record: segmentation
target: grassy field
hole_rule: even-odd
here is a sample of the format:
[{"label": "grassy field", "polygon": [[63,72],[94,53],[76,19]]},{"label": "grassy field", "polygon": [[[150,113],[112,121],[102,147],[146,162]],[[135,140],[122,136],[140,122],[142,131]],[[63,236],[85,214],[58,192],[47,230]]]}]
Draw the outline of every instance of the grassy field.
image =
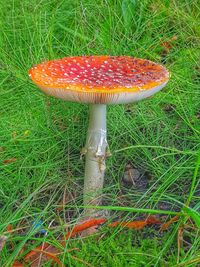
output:
[{"label": "grassy field", "polygon": [[[57,0],[10,0],[1,2],[0,15],[0,195],[0,235],[6,235],[8,239],[1,252],[0,266],[11,266],[16,259],[20,260],[20,256],[45,240],[59,247],[58,236],[63,234],[68,223],[75,224],[81,210],[84,167],[84,160],[80,160],[80,150],[84,146],[88,116],[88,106],[74,103],[69,103],[43,95],[29,79],[27,73],[29,68],[45,59],[53,59],[71,55],[128,55],[152,60],[165,65],[171,73],[171,78],[166,88],[152,98],[135,104],[110,106],[108,110],[108,139],[112,155],[107,162],[105,193],[105,204],[110,210],[111,220],[132,220],[144,218],[149,214],[140,211],[144,209],[157,210],[164,209],[169,211],[165,216],[159,216],[163,223],[171,218],[170,211],[176,212],[182,211],[182,216],[164,232],[160,232],[158,226],[147,227],[141,230],[129,230],[121,228],[109,229],[106,225],[101,227],[97,236],[69,240],[59,257],[64,266],[129,267],[156,266],[162,267],[183,266],[200,266],[200,232],[198,228],[200,204],[199,166],[200,162],[200,93],[199,89],[200,79],[200,46],[200,6],[197,0],[166,1],[109,0],[67,0],[63,1]],[[128,164],[142,173],[146,184],[144,188],[126,185],[122,180]],[[139,212],[126,211],[125,207],[137,208]],[[35,224],[43,223],[44,235]],[[58,211],[57,206],[63,202],[66,206]],[[13,232],[7,232],[7,225],[12,225]],[[40,266],[51,266],[50,260]],[[183,239],[181,243],[181,230],[184,224]],[[190,206],[183,214],[183,205]],[[114,206],[123,207],[119,212]],[[68,252],[73,248],[80,249]],[[25,252],[19,253],[23,247]],[[192,222],[188,221],[190,215]]]}]

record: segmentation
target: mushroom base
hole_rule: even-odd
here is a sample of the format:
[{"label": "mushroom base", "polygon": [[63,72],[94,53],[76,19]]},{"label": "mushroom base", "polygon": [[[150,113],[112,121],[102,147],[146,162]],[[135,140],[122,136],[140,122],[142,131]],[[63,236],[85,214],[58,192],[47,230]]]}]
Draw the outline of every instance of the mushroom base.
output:
[{"label": "mushroom base", "polygon": [[89,209],[86,207],[90,205],[93,206],[97,206],[102,204],[102,193],[104,181],[104,175],[106,167],[105,163],[106,153],[106,149],[108,145],[106,137],[107,136],[106,125],[106,105],[101,105],[98,104],[90,106],[90,113],[89,124],[85,148],[83,149],[83,153],[86,157],[85,168],[85,174],[83,194],[83,202],[85,207],[84,216],[94,216],[94,213],[96,213],[95,209]]}]

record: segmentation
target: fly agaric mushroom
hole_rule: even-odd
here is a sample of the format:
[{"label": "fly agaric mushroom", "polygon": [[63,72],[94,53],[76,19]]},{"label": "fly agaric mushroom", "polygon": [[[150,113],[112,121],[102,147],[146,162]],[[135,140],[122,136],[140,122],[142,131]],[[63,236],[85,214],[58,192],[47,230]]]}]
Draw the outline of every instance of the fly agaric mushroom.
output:
[{"label": "fly agaric mushroom", "polygon": [[121,104],[134,102],[149,97],[163,88],[169,80],[169,72],[162,66],[148,60],[134,58],[127,56],[78,56],[76,57],[68,57],[56,60],[47,61],[35,66],[30,69],[29,74],[34,83],[40,87],[46,94],[72,102],[89,103],[90,105],[89,125],[84,152],[86,156],[84,188],[83,193],[83,200],[84,206],[93,205],[101,205],[102,201],[102,192],[104,179],[105,165],[105,159],[107,155],[108,144],[107,141],[106,118],[106,104]]}]

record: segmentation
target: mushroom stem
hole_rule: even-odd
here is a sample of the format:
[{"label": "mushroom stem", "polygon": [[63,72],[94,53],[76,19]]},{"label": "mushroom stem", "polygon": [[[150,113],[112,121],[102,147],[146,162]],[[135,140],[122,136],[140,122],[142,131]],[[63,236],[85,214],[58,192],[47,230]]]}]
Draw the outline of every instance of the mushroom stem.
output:
[{"label": "mushroom stem", "polygon": [[[108,147],[106,136],[107,136],[106,125],[106,105],[98,104],[91,104],[89,114],[89,124],[86,142],[85,151],[86,156],[85,171],[85,175],[83,195],[83,200],[84,206],[92,205],[97,206],[102,204],[102,192],[104,180],[104,174],[106,166],[105,163],[106,151],[107,145]],[[90,217],[94,212],[94,210],[90,210],[86,208],[84,214]]]}]

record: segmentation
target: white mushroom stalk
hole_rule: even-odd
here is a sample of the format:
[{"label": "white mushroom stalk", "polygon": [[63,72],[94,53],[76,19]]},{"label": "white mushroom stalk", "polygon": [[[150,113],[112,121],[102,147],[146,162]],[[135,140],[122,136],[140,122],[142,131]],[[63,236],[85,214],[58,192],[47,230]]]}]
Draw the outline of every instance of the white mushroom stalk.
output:
[{"label": "white mushroom stalk", "polygon": [[102,198],[104,179],[104,175],[106,167],[105,161],[106,157],[107,141],[106,116],[106,105],[98,104],[91,104],[89,114],[89,123],[87,136],[86,141],[86,145],[84,149],[83,154],[84,152],[86,157],[85,170],[85,174],[83,196],[83,200],[84,206],[86,206],[87,214],[93,212],[93,210],[89,211],[87,208],[88,205],[97,206],[102,204]]}]

